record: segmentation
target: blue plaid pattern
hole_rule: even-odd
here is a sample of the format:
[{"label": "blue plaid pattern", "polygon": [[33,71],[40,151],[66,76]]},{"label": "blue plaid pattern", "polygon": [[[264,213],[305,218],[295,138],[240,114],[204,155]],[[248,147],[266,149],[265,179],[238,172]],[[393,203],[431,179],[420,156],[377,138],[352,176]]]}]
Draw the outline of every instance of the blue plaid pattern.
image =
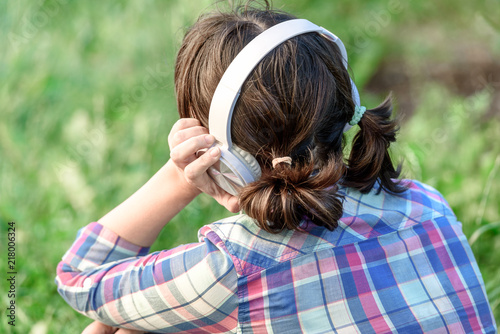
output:
[{"label": "blue plaid pattern", "polygon": [[409,190],[397,195],[389,194],[375,187],[369,194],[362,194],[350,188],[339,189],[345,198],[343,215],[336,230],[329,231],[305,219],[298,230],[272,234],[262,231],[246,214],[232,217],[204,226],[198,234],[201,242],[147,255],[148,250],[129,243],[95,222],[83,229],[59,266],[57,281],[61,295],[76,309],[90,317],[112,325],[157,332],[236,333],[496,333],[496,326],[484,289],[484,283],[471,250],[457,220],[446,202],[437,191],[416,181],[408,181]]}]

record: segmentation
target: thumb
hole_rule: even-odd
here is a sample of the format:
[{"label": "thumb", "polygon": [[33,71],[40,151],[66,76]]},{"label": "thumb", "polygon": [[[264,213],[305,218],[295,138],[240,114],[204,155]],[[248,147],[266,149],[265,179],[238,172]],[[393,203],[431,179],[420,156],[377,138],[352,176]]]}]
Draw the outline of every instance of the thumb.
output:
[{"label": "thumb", "polygon": [[218,198],[216,197],[217,202],[223,206],[229,211],[233,213],[237,213],[241,210],[240,207],[239,198],[228,193],[224,191],[224,194]]},{"label": "thumb", "polygon": [[83,330],[82,334],[110,334],[115,333],[116,329],[110,326],[109,326],[97,321],[94,321]]},{"label": "thumb", "polygon": [[120,329],[115,333],[118,334],[145,334],[145,332],[141,331],[130,330],[128,329]]}]

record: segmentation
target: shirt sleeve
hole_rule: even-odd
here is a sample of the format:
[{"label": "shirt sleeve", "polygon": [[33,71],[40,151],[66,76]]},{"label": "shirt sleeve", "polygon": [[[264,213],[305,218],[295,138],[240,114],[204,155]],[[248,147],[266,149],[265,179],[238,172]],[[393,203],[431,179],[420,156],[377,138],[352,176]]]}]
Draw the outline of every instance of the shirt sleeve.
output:
[{"label": "shirt sleeve", "polygon": [[97,223],[92,223],[80,230],[74,243],[64,256],[57,269],[56,283],[60,294],[75,310],[91,318],[112,326],[148,331],[173,332],[200,332],[200,328],[211,333],[232,331],[236,328],[238,307],[237,286],[237,275],[230,257],[205,238],[199,243],[184,245],[168,250],[148,254],[149,248],[143,248],[126,241],[110,230]]}]

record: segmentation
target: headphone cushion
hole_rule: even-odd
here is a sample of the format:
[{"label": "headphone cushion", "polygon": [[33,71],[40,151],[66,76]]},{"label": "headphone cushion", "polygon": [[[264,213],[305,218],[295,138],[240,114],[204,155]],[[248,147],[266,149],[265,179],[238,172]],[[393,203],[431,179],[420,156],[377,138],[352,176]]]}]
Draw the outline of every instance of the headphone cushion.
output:
[{"label": "headphone cushion", "polygon": [[254,177],[255,180],[259,179],[261,175],[261,169],[259,164],[255,158],[254,156],[235,145],[231,146],[234,154],[235,152],[240,159],[239,160],[243,162],[248,168],[251,172]]}]

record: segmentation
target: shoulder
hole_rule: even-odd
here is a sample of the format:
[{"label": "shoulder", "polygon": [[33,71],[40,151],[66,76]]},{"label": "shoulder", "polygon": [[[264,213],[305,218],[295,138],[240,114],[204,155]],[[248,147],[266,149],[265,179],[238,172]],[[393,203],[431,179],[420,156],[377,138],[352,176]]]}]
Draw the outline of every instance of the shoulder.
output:
[{"label": "shoulder", "polygon": [[450,206],[446,200],[440,192],[431,186],[416,180],[402,180],[403,184],[407,186],[407,190],[401,194],[402,199],[410,203],[411,206],[420,207],[425,207],[429,211],[433,212],[438,215],[450,216],[455,217]]},{"label": "shoulder", "polygon": [[[406,186],[406,190],[401,193],[391,193],[380,188],[378,184],[368,193],[363,194],[353,188],[341,187],[339,191],[344,197],[344,213],[341,221],[351,226],[362,226],[361,222],[365,222],[370,225],[370,229],[374,227],[381,228],[381,226],[387,227],[386,232],[403,229],[427,220],[432,220],[441,217],[446,217],[453,222],[457,220],[451,208],[440,192],[428,185],[416,180],[402,180],[402,185]],[[351,220],[357,220],[358,225],[351,223]]]},{"label": "shoulder", "polygon": [[[199,237],[200,241],[207,239],[221,250],[230,255],[232,259],[236,270],[239,276],[247,276],[253,273],[258,272],[283,262],[291,260],[302,255],[310,253],[324,248],[331,247],[330,243],[321,237],[321,233],[315,234],[308,230],[295,230],[297,231],[285,230],[276,234],[270,233],[262,229],[248,216],[244,214],[235,216],[220,220],[201,228],[199,232]],[[323,227],[320,231],[327,231]]]},{"label": "shoulder", "polygon": [[363,194],[356,190],[351,188],[340,187],[339,192],[344,196],[344,212],[337,229],[330,231],[305,220],[300,226],[300,230],[295,231],[285,230],[274,235],[260,228],[249,216],[242,214],[223,219],[202,227],[199,232],[199,241],[208,240],[219,249],[230,256],[239,276],[247,276],[286,261],[320,250],[354,243],[409,228],[425,221],[436,220],[444,217],[452,224],[456,224],[456,219],[448,204],[440,193],[433,188],[420,182],[411,180],[403,180],[408,190],[398,194],[392,194],[376,187],[369,193]]}]

